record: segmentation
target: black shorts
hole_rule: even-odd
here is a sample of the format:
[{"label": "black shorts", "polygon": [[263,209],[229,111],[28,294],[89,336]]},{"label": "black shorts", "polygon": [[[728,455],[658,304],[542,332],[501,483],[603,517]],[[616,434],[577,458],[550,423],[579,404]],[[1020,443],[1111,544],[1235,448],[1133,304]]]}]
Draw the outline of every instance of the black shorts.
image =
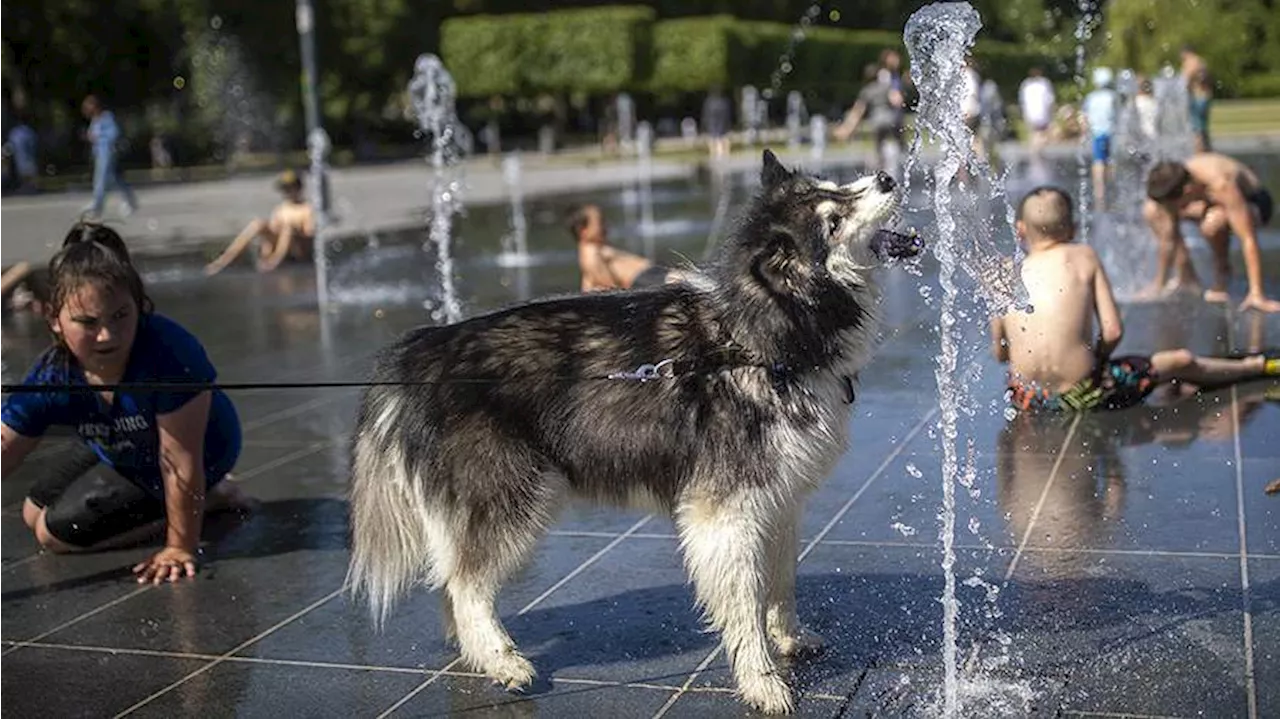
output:
[{"label": "black shorts", "polygon": [[1248,194],[1246,197],[1247,202],[1258,209],[1261,217],[1260,224],[1264,226],[1268,225],[1273,216],[1274,208],[1274,204],[1273,199],[1269,192],[1266,188],[1260,187],[1253,192]]},{"label": "black shorts", "polygon": [[656,265],[652,265],[635,277],[630,288],[635,289],[657,287],[661,287],[666,283],[669,271],[667,268]]},{"label": "black shorts", "polygon": [[66,451],[57,453],[39,466],[40,477],[28,491],[28,499],[39,507],[46,509],[45,519],[48,532],[62,543],[81,548],[89,547],[133,529],[165,518],[164,502],[102,462],[92,450],[80,442],[72,442]]}]

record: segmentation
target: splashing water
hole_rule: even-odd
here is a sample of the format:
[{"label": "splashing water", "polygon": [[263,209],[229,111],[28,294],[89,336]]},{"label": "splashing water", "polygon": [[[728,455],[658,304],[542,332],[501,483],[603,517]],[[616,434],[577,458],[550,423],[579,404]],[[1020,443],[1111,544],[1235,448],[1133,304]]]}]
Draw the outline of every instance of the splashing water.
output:
[{"label": "splashing water", "polygon": [[462,158],[464,142],[456,133],[460,124],[455,109],[456,88],[453,79],[436,55],[424,54],[418,57],[408,90],[421,132],[431,143],[430,162],[434,170],[434,184],[429,237],[437,252],[437,267],[442,289],[443,319],[450,324],[461,319],[461,310],[454,284],[453,261],[450,248],[453,215],[462,209],[460,195],[461,185],[450,169]]},{"label": "splashing water", "polygon": [[503,178],[511,201],[510,219],[511,231],[502,237],[502,250],[497,259],[497,265],[504,267],[519,267],[528,266],[531,260],[527,244],[527,221],[523,203],[522,173],[521,162],[518,153],[511,153],[504,157],[502,162]]},{"label": "splashing water", "polygon": [[[917,126],[922,129],[913,141],[907,167],[916,165],[924,134],[941,145],[941,155],[931,176],[937,232],[932,246],[940,263],[940,281],[943,291],[939,329],[941,347],[935,374],[939,390],[943,461],[943,495],[940,536],[943,553],[943,657],[945,678],[938,712],[947,717],[958,716],[962,692],[957,659],[957,620],[960,606],[956,598],[955,555],[954,547],[956,514],[955,488],[959,467],[957,446],[959,411],[967,399],[963,383],[956,377],[960,344],[958,323],[967,317],[957,311],[957,269],[961,269],[978,284],[979,294],[992,314],[1027,305],[1027,292],[1020,279],[1019,251],[1002,252],[994,240],[992,228],[977,217],[979,204],[972,201],[978,178],[992,178],[988,166],[972,152],[973,135],[964,122],[960,95],[953,89],[962,86],[966,55],[983,23],[975,9],[963,1],[926,5],[910,17],[904,31],[914,81],[920,92]],[[953,215],[952,183],[964,168],[969,178],[958,182],[962,203],[959,217]]]},{"label": "splashing water", "polygon": [[1125,100],[1119,113],[1114,142],[1115,192],[1111,215],[1097,218],[1093,243],[1109,273],[1115,295],[1122,300],[1132,300],[1148,289],[1151,279],[1145,268],[1155,267],[1157,250],[1142,212],[1146,196],[1146,176],[1155,163],[1164,160],[1183,160],[1194,151],[1194,139],[1189,116],[1189,100],[1186,87],[1172,67],[1166,67],[1160,75],[1151,80],[1151,94],[1145,97],[1138,94],[1138,85],[1130,70],[1122,71],[1121,77],[1129,80],[1120,87]]}]

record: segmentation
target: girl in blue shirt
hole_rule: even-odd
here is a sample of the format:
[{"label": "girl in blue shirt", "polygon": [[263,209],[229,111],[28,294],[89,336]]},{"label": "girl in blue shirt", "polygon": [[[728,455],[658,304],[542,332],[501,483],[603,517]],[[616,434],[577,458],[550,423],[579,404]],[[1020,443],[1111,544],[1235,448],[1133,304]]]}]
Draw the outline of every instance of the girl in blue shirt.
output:
[{"label": "girl in blue shirt", "polygon": [[[219,390],[189,390],[14,393],[4,401],[2,412],[2,469],[6,475],[16,470],[51,425],[72,426],[84,444],[44,462],[23,506],[24,519],[42,545],[57,552],[82,550],[134,539],[165,521],[165,548],[132,569],[140,582],[172,581],[194,574],[204,511],[245,504],[245,498],[226,478],[240,454],[241,433],[237,414],[229,398]],[[37,361],[23,383],[83,386],[154,382],[211,383],[217,374],[199,341],[176,322],[155,313],[120,235],[102,225],[83,223],[74,226],[50,264],[51,297],[47,315],[55,342]]]}]

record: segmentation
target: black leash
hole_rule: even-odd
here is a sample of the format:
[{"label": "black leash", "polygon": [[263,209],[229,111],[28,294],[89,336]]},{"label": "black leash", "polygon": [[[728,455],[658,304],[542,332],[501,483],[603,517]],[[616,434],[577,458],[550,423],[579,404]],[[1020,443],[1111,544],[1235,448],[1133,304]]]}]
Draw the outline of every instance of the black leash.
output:
[{"label": "black leash", "polygon": [[[50,393],[84,394],[106,392],[170,392],[247,391],[389,387],[424,387],[428,386],[501,384],[512,378],[445,377],[437,380],[276,382],[135,382],[104,384],[0,384],[0,393],[25,394]],[[622,381],[645,382],[703,375],[721,371],[746,368],[763,369],[771,374],[776,385],[784,384],[791,371],[783,365],[754,362],[729,362],[721,363],[677,362],[670,358],[654,364],[644,364],[633,370],[593,376],[551,376],[542,378],[554,382],[603,381]],[[844,376],[842,382],[846,404],[855,402],[854,377]]]}]

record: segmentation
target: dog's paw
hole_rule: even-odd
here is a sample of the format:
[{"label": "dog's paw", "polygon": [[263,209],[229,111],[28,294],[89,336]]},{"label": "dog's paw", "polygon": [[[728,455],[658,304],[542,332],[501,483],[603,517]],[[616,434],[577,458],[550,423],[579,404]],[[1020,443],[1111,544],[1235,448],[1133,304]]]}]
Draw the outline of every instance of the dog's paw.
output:
[{"label": "dog's paw", "polygon": [[794,711],[795,705],[791,690],[785,681],[775,673],[759,675],[740,681],[739,693],[743,701],[752,707],[767,714],[789,714]]},{"label": "dog's paw", "polygon": [[503,654],[488,667],[486,672],[494,682],[500,685],[506,690],[512,692],[522,692],[530,686],[537,674],[531,662],[517,652],[513,650]]},{"label": "dog's paw", "polygon": [[820,653],[825,646],[825,640],[818,634],[802,627],[798,627],[794,632],[784,636],[772,635],[779,654],[784,657],[798,657]]}]

